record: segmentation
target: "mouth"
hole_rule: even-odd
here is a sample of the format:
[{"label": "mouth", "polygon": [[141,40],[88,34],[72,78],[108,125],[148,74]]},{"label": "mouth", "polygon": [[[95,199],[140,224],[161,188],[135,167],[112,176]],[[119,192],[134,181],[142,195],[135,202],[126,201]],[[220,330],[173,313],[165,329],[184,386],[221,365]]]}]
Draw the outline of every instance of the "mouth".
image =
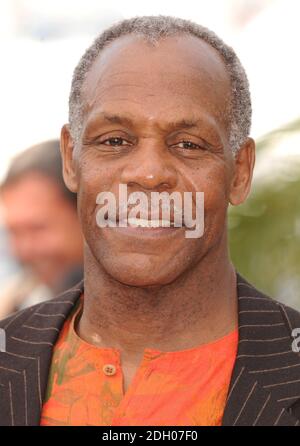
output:
[{"label": "mouth", "polygon": [[147,239],[154,241],[155,239],[158,241],[163,238],[173,237],[179,233],[180,229],[182,230],[182,225],[175,225],[174,221],[170,220],[160,219],[150,219],[136,218],[130,217],[127,219],[122,219],[117,221],[117,225],[110,228],[116,236],[118,234],[122,237],[126,237],[138,239],[146,241]]},{"label": "mouth", "polygon": [[171,220],[161,219],[155,219],[133,218],[131,217],[127,219],[129,220],[123,219],[119,221],[119,226],[122,227],[126,227],[128,226],[134,228],[151,228],[149,229],[158,228],[177,228],[183,226],[181,225],[175,225],[175,222]]}]

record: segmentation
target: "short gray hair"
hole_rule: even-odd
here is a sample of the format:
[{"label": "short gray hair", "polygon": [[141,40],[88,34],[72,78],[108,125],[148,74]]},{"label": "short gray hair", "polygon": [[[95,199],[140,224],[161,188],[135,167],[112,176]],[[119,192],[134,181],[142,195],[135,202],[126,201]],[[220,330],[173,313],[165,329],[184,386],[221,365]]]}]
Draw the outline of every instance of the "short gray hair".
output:
[{"label": "short gray hair", "polygon": [[69,101],[69,121],[71,134],[76,146],[79,141],[82,129],[83,113],[84,108],[82,94],[82,89],[85,78],[91,67],[103,48],[113,41],[125,35],[135,35],[143,37],[148,43],[157,44],[160,39],[177,35],[191,35],[201,39],[217,50],[225,65],[231,81],[231,100],[228,112],[230,125],[229,143],[232,151],[235,155],[250,133],[251,124],[251,101],[248,80],[244,69],[233,49],[227,45],[213,32],[202,26],[190,21],[168,16],[143,16],[124,20],[113,25],[100,34],[86,51],[74,70]]}]

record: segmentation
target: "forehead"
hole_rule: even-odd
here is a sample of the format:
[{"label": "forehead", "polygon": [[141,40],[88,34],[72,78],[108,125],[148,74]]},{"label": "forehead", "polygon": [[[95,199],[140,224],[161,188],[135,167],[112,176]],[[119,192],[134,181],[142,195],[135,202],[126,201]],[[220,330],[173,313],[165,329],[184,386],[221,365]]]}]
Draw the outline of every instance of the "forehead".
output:
[{"label": "forehead", "polygon": [[84,106],[87,116],[96,110],[109,109],[113,111],[120,107],[135,109],[139,115],[151,119],[166,117],[176,111],[181,115],[189,111],[193,114],[197,109],[201,114],[206,113],[216,119],[226,121],[226,114],[230,100],[230,79],[224,63],[217,51],[204,41],[193,36],[180,35],[160,40],[156,46],[147,42],[141,37],[128,35],[117,39],[104,48],[92,66],[86,78],[83,88],[83,94]]}]

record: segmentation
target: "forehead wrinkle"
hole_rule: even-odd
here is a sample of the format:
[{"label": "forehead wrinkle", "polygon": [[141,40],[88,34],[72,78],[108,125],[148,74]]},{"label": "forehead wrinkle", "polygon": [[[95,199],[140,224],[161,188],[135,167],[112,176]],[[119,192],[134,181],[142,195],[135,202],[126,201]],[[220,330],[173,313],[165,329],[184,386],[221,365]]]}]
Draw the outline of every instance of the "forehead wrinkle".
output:
[{"label": "forehead wrinkle", "polygon": [[113,85],[108,85],[106,88],[103,84],[105,83],[99,81],[94,87],[90,94],[88,94],[86,90],[85,93],[85,110],[89,110],[90,109],[94,106],[97,101],[101,101],[101,96],[105,95],[107,92],[111,92],[112,89],[117,88],[124,88],[128,87],[143,88],[144,86],[142,85],[125,83],[121,83]]},{"label": "forehead wrinkle", "polygon": [[[134,104],[143,105],[146,99],[152,99],[161,97],[155,90],[156,81],[153,86],[154,88],[143,94],[144,102],[138,101],[136,95],[131,93],[130,88],[136,88],[140,92],[144,89],[149,90],[149,83],[145,84],[144,82],[138,83],[122,82],[118,82],[110,84],[102,76],[98,76],[98,82],[91,88],[89,88],[89,93],[86,90],[84,111],[86,115],[85,122],[88,118],[88,116],[94,107],[97,106],[97,102],[101,102],[107,95],[110,102],[129,101]],[[168,71],[169,76],[162,76],[159,80],[159,85],[162,81],[165,86],[162,90],[168,89],[170,93],[174,92],[180,101],[179,96],[186,96],[186,86],[190,84],[192,76],[192,82],[200,82],[198,77],[191,75],[187,76],[186,73],[180,73],[183,75],[180,80],[180,82],[175,85],[171,78],[175,73]],[[223,103],[215,104],[209,103],[203,97],[199,98],[191,98],[196,104],[199,99],[202,103],[202,107],[207,108],[207,111],[219,118],[223,121],[225,121],[225,127],[228,127],[227,118],[228,105],[227,103],[229,98],[225,95]],[[127,86],[129,88],[128,93],[124,95]],[[122,81],[119,77],[116,81]],[[132,73],[134,71],[127,71],[123,71]],[[117,89],[121,90],[119,95]],[[113,74],[117,77],[117,72]],[[210,90],[211,86],[207,85]],[[94,92],[98,94],[92,94]],[[139,98],[140,94],[137,95]]]},{"label": "forehead wrinkle", "polygon": [[135,116],[129,113],[119,114],[109,113],[104,111],[99,113],[95,113],[91,119],[92,123],[94,121],[101,120],[108,123],[115,124],[128,127],[129,128],[133,128],[142,123],[143,125],[149,123],[153,127],[158,128],[160,132],[172,132],[182,130],[186,130],[195,128],[199,127],[202,123],[207,123],[215,128],[215,123],[213,118],[208,119],[208,120],[201,118],[196,119],[192,118],[185,118],[176,120],[172,120],[163,122],[156,119],[152,115],[148,118],[142,118],[138,123]]}]

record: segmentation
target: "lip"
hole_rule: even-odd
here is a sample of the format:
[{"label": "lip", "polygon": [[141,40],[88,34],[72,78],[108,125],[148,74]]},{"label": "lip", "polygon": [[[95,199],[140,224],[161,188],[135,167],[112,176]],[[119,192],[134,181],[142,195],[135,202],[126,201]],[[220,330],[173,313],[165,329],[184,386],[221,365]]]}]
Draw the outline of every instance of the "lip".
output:
[{"label": "lip", "polygon": [[178,234],[179,230],[186,229],[182,227],[155,227],[157,228],[151,227],[130,227],[132,226],[122,227],[117,226],[113,228],[109,228],[116,234],[143,239],[144,238],[156,238],[171,237]]},{"label": "lip", "polygon": [[139,218],[129,218],[127,219],[123,219],[118,221],[118,226],[123,227],[132,227],[153,228],[167,228],[174,227],[174,221],[168,220],[161,220],[157,219],[155,220]]}]

